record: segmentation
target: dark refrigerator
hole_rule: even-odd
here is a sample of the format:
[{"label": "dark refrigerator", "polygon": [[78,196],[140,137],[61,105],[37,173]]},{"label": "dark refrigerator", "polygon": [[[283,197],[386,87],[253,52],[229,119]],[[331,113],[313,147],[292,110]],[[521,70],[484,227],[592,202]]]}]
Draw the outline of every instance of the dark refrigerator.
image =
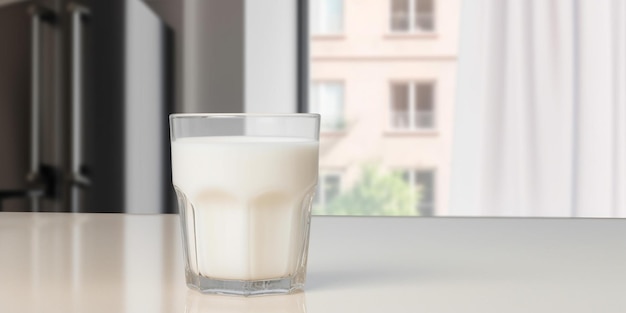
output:
[{"label": "dark refrigerator", "polygon": [[159,17],[140,0],[46,1],[14,1],[0,6],[0,211],[168,213],[172,211],[171,196],[167,115],[171,110],[172,96],[172,33]]}]

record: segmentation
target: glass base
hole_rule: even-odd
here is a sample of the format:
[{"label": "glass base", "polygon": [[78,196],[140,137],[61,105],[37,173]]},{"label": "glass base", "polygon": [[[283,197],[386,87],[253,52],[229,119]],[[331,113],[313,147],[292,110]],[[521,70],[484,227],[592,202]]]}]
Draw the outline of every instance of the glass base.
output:
[{"label": "glass base", "polygon": [[187,273],[186,278],[188,287],[203,293],[230,295],[249,296],[276,294],[291,294],[303,290],[304,285],[301,279],[298,279],[297,275],[293,277],[265,280],[244,281],[236,280],[225,280],[215,279]]}]

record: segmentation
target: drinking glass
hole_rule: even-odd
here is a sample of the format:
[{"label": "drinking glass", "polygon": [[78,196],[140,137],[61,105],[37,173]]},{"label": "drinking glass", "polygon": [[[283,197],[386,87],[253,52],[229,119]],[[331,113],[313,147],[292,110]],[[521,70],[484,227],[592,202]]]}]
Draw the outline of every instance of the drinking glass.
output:
[{"label": "drinking glass", "polygon": [[189,287],[207,293],[250,295],[289,293],[302,289],[305,281],[312,200],[317,186],[318,168],[319,114],[171,114],[170,119],[172,162],[172,178],[178,201],[182,233],[186,280]]}]

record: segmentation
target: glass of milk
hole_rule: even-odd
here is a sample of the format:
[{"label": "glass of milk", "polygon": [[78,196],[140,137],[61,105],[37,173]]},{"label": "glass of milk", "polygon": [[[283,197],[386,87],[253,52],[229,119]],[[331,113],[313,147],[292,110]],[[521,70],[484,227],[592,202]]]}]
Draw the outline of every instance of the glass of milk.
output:
[{"label": "glass of milk", "polygon": [[182,230],[186,280],[189,287],[207,293],[250,295],[289,293],[302,289],[305,281],[311,210],[318,174],[319,114],[171,114],[170,121],[173,184],[177,194]]}]

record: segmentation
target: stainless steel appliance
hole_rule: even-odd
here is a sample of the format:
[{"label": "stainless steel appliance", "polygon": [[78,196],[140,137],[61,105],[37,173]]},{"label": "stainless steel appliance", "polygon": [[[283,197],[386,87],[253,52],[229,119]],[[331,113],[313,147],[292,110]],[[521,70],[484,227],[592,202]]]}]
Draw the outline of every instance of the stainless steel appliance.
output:
[{"label": "stainless steel appliance", "polygon": [[158,213],[171,211],[167,115],[173,98],[170,76],[172,34],[162,20],[140,0],[94,0],[90,1],[40,0],[34,1],[14,1],[0,6],[0,211],[48,211]]}]

